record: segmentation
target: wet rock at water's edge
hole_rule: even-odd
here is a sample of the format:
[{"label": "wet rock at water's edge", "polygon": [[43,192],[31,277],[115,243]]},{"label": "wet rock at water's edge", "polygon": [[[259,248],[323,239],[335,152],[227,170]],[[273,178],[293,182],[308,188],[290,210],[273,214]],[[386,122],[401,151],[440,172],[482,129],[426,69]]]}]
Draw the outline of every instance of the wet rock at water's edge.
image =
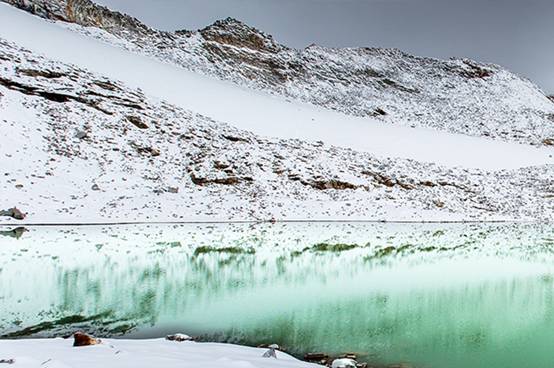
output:
[{"label": "wet rock at water's edge", "polygon": [[166,336],[166,340],[180,342],[188,341],[192,341],[195,339],[190,336],[185,334],[177,333],[179,334],[170,335]]},{"label": "wet rock at water's edge", "polygon": [[101,343],[101,340],[90,336],[82,332],[77,332],[73,335],[74,339],[74,343],[73,346],[76,347],[81,347],[86,346],[97,345]]}]

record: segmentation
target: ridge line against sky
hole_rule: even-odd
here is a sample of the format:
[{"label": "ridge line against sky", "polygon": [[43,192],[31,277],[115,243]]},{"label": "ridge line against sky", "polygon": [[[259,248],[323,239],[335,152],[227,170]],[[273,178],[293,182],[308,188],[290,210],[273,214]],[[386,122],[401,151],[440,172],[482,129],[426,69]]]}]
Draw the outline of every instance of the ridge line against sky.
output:
[{"label": "ridge line against sky", "polygon": [[498,64],[534,82],[547,93],[554,94],[554,49],[551,38],[554,33],[554,1],[546,0],[316,0],[93,0],[102,5],[132,15],[152,27],[165,30],[187,29],[191,30],[203,28],[218,19],[233,17],[274,36],[277,41],[291,47],[302,48],[313,43],[330,47],[393,47],[416,55],[446,59],[453,57],[466,57],[480,61]]}]

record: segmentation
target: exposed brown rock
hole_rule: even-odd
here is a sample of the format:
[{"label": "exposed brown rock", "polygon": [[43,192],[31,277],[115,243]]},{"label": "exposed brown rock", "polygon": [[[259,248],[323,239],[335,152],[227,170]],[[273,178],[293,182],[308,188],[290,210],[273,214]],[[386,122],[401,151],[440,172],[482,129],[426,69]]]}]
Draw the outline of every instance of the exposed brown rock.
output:
[{"label": "exposed brown rock", "polygon": [[168,187],[166,190],[166,192],[176,194],[179,192],[179,187]]},{"label": "exposed brown rock", "polygon": [[76,332],[74,335],[74,342],[73,346],[76,347],[88,346],[100,344],[101,340],[97,339],[86,334],[82,332]]},{"label": "exposed brown rock", "polygon": [[247,139],[235,136],[227,135],[223,135],[223,139],[224,138],[232,142],[249,142],[249,140]]},{"label": "exposed brown rock", "polygon": [[252,182],[254,179],[251,177],[246,176],[240,177],[234,176],[230,176],[223,178],[214,178],[202,177],[198,176],[193,172],[191,172],[190,175],[192,182],[197,185],[203,186],[212,184],[227,185],[236,185],[242,182]]},{"label": "exposed brown rock", "polygon": [[13,207],[13,208],[6,210],[0,210],[0,216],[4,216],[11,217],[17,220],[21,220],[25,219],[26,215],[26,214],[21,211],[16,207]]},{"label": "exposed brown rock", "polygon": [[9,89],[17,91],[26,95],[38,96],[57,103],[66,103],[72,101],[81,103],[89,106],[108,115],[113,115],[113,113],[102,108],[94,101],[83,97],[71,95],[59,92],[47,91],[34,86],[28,85],[4,78],[0,78],[0,85],[1,85]]},{"label": "exposed brown rock", "polygon": [[159,149],[152,147],[146,147],[140,146],[136,144],[132,144],[135,149],[136,149],[138,153],[146,155],[150,155],[152,157],[156,157],[161,155],[161,153]]},{"label": "exposed brown rock", "polygon": [[[314,188],[320,190],[334,189],[336,190],[357,189],[361,186],[338,180],[332,179],[330,180],[319,180],[305,181],[301,181],[302,184],[313,187]],[[295,179],[290,179],[293,180]]]},{"label": "exposed brown rock", "polygon": [[479,78],[481,79],[489,77],[493,75],[493,71],[485,68],[477,64],[475,61],[467,60],[463,60],[463,64],[467,67],[462,69],[458,69],[457,71],[460,75],[469,79],[474,79]]},{"label": "exposed brown rock", "polygon": [[369,171],[363,171],[362,174],[372,176],[378,184],[384,185],[388,187],[393,187],[397,185],[406,190],[410,190],[415,189],[415,185],[396,179],[391,178],[382,174],[377,173]]},{"label": "exposed brown rock", "polygon": [[230,164],[226,163],[227,162],[215,161],[214,164],[214,168],[219,169],[217,170],[222,170],[226,169],[230,167]]},{"label": "exposed brown rock", "polygon": [[326,359],[328,359],[329,356],[327,354],[323,353],[308,353],[304,355],[304,360],[309,361],[320,361]]},{"label": "exposed brown rock", "polygon": [[103,89],[110,91],[115,91],[120,89],[120,88],[110,81],[95,81],[92,83]]},{"label": "exposed brown rock", "polygon": [[437,186],[437,184],[431,181],[424,181],[420,182],[421,185],[429,187],[433,187]]},{"label": "exposed brown rock", "polygon": [[277,52],[281,47],[274,41],[272,37],[233,18],[225,18],[227,19],[217,21],[204,29],[200,30],[200,34],[208,41],[214,41],[222,44],[246,48],[254,50],[270,52]]},{"label": "exposed brown rock", "polygon": [[127,116],[126,118],[127,120],[138,128],[141,129],[148,129],[148,125],[142,121],[144,120],[138,116]]},{"label": "exposed brown rock", "polygon": [[64,74],[62,73],[52,71],[48,70],[44,70],[24,69],[18,69],[19,72],[27,76],[34,77],[41,77],[51,79],[55,79],[64,76]]}]

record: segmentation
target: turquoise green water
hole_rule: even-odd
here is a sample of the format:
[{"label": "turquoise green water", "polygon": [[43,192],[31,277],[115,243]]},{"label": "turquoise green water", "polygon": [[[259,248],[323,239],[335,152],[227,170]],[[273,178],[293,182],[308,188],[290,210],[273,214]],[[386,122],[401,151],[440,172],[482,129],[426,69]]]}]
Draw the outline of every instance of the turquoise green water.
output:
[{"label": "turquoise green water", "polygon": [[416,367],[519,367],[553,367],[554,360],[554,228],[546,226],[516,225],[411,225],[299,224],[295,225],[141,226],[73,228],[32,228],[25,232],[0,231],[0,333],[4,338],[65,335],[81,328],[99,335],[135,338],[156,337],[175,332],[184,332],[204,339],[247,344],[278,343],[296,355],[316,351],[338,354],[353,351],[374,363],[385,364],[407,362]]}]

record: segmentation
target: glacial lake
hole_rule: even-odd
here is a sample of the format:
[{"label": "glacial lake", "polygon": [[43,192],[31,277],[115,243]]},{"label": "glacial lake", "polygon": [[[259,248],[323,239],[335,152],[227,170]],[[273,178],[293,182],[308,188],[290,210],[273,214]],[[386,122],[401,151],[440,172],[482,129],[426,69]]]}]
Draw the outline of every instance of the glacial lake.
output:
[{"label": "glacial lake", "polygon": [[79,329],[104,337],[151,338],[181,331],[204,340],[252,345],[277,343],[299,358],[306,352],[357,353],[361,360],[384,365],[406,363],[416,368],[507,368],[516,367],[545,368],[554,366],[554,227],[545,225],[483,224],[393,224],[300,223],[295,224],[141,225],[117,226],[0,228],[0,338],[52,337],[68,335]]}]

